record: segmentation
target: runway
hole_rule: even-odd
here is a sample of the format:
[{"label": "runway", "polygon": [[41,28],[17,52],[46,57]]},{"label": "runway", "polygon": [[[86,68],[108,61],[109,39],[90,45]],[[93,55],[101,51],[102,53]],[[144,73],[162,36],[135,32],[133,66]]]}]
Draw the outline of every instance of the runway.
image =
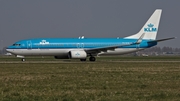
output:
[{"label": "runway", "polygon": [[63,64],[61,63],[65,64],[68,63],[66,64],[73,63],[79,64],[90,63],[94,64],[97,63],[104,63],[104,62],[108,63],[106,62],[111,63],[160,63],[164,62],[169,63],[179,63],[180,61],[131,61],[133,60],[129,61],[116,61],[112,60],[114,61],[108,60],[110,61],[98,61],[92,62],[88,61],[84,62],[78,61],[24,61],[26,62],[18,61],[0,61],[0,64],[5,64],[3,63],[7,64],[20,63],[24,64],[35,63],[52,63],[57,64],[55,63],[59,63]]}]

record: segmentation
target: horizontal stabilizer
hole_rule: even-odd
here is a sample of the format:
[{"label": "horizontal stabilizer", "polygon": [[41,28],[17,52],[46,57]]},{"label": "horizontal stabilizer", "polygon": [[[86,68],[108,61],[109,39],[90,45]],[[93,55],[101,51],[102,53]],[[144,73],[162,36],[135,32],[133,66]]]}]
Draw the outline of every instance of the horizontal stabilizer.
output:
[{"label": "horizontal stabilizer", "polygon": [[169,38],[162,39],[150,41],[147,43],[155,42],[159,42],[168,40],[175,39],[177,37],[173,37]]}]

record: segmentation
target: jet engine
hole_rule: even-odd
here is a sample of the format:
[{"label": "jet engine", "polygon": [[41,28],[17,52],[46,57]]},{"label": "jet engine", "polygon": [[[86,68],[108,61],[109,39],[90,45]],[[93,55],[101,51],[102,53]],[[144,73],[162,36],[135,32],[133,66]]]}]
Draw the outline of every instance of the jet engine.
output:
[{"label": "jet engine", "polygon": [[69,52],[69,54],[70,58],[75,59],[85,59],[87,57],[87,53],[83,50],[73,50]]}]

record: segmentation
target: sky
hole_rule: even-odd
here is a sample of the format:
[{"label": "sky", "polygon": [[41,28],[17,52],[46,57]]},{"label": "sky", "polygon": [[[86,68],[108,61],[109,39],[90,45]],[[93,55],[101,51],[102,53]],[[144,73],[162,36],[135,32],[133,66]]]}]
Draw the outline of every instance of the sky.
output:
[{"label": "sky", "polygon": [[132,35],[138,32],[156,9],[163,9],[157,39],[172,37],[177,37],[176,39],[162,42],[157,45],[161,47],[168,46],[166,47],[180,48],[180,39],[180,10],[180,0],[0,0],[0,48],[8,46],[12,44],[17,41],[24,39],[37,38],[75,38],[80,36],[84,36],[87,38],[101,38],[124,37]]}]

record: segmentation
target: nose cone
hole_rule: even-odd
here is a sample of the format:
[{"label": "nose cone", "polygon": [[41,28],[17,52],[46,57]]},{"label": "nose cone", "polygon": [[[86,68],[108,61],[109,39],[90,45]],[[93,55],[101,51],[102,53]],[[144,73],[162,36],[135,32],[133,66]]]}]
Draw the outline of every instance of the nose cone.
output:
[{"label": "nose cone", "polygon": [[6,51],[12,53],[12,50],[11,46],[10,46],[6,48]]},{"label": "nose cone", "polygon": [[5,49],[7,50],[5,51],[10,52],[10,49],[8,48]]}]

